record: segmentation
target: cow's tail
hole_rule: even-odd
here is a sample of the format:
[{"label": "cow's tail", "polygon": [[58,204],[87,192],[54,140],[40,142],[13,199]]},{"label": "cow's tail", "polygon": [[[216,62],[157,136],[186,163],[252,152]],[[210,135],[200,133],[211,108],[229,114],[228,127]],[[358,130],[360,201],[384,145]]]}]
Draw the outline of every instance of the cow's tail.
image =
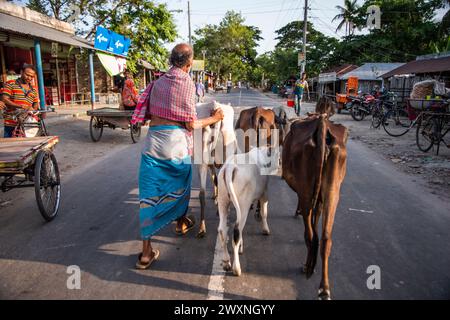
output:
[{"label": "cow's tail", "polygon": [[322,174],[326,158],[326,137],[327,133],[326,116],[322,115],[319,118],[319,123],[317,128],[316,137],[316,145],[320,153],[318,158],[316,164],[315,170],[317,179],[315,182],[314,191],[312,201],[312,209],[316,208],[316,207],[320,192],[322,180]]},{"label": "cow's tail", "polygon": [[236,244],[239,240],[239,222],[241,221],[242,213],[241,215],[241,210],[238,199],[235,192],[233,184],[233,177],[236,169],[238,168],[235,166],[234,166],[226,168],[229,169],[225,171],[225,184],[231,199],[236,211],[236,223],[234,229],[234,234],[233,239]]}]

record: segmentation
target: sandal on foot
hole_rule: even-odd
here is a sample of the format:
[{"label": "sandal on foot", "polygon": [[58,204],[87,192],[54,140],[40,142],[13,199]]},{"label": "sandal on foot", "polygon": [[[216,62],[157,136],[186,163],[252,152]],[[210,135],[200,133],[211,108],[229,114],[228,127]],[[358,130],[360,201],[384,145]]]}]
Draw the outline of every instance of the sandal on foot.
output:
[{"label": "sandal on foot", "polygon": [[159,250],[157,249],[156,249],[152,251],[153,255],[153,256],[148,262],[144,263],[141,262],[142,254],[142,253],[139,254],[137,263],[136,263],[135,267],[139,270],[143,270],[148,269],[153,262],[157,260],[160,254]]},{"label": "sandal on foot", "polygon": [[184,221],[182,225],[182,229],[177,228],[175,229],[175,233],[178,235],[184,235],[195,226],[195,221],[193,216],[189,216],[191,217],[184,217]]}]

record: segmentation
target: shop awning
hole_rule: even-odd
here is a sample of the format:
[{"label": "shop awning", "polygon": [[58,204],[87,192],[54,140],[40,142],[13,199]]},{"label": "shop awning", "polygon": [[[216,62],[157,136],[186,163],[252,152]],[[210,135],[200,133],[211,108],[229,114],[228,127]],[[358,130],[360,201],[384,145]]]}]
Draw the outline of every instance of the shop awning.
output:
[{"label": "shop awning", "polygon": [[70,45],[76,47],[80,47],[89,49],[93,49],[93,46],[86,40],[69,33],[52,28],[30,21],[25,20],[18,17],[12,16],[4,13],[0,13],[0,30],[7,31],[24,35],[34,38],[38,38],[54,42]]},{"label": "shop awning", "polygon": [[116,75],[124,71],[124,70],[126,66],[126,59],[121,57],[115,56],[110,55],[99,52],[97,52],[97,56],[98,56],[100,61],[109,75],[112,76]]},{"label": "shop awning", "polygon": [[432,59],[417,60],[411,61],[399,67],[381,75],[382,78],[389,78],[396,75],[411,74],[437,73],[446,72],[450,72],[450,56]]}]

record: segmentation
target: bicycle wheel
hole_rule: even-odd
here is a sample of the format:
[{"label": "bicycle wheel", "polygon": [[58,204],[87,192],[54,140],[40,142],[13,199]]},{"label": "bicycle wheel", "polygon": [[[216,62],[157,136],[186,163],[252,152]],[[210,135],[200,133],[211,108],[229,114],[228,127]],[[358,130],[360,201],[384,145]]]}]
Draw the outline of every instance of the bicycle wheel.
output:
[{"label": "bicycle wheel", "polygon": [[418,123],[416,133],[416,143],[419,149],[424,152],[428,152],[432,147],[435,143],[437,137],[436,136],[438,124],[436,119],[433,117],[429,117],[424,119]]},{"label": "bicycle wheel", "polygon": [[382,122],[383,116],[383,110],[382,106],[375,106],[373,110],[372,111],[372,127],[377,128],[375,129],[379,128]]},{"label": "bicycle wheel", "polygon": [[139,141],[141,134],[141,124],[139,123],[133,124],[135,125],[130,124],[130,128],[131,136],[133,143],[137,143]]},{"label": "bicycle wheel", "polygon": [[363,110],[362,105],[358,102],[354,102],[351,109],[351,114],[352,118],[356,121],[362,121],[365,117],[365,110]]},{"label": "bicycle wheel", "polygon": [[99,118],[92,116],[90,120],[90,134],[91,138],[94,142],[98,142],[101,138],[103,131],[103,124],[101,120]]},{"label": "bicycle wheel", "polygon": [[37,137],[38,136],[47,136],[49,135],[47,129],[47,128],[44,121],[41,119],[39,123],[39,129]]},{"label": "bicycle wheel", "polygon": [[412,125],[412,121],[410,120],[407,112],[403,109],[394,109],[387,112],[382,122],[384,130],[391,136],[398,137],[403,135],[407,133],[410,129]]},{"label": "bicycle wheel", "polygon": [[54,154],[48,151],[39,151],[36,159],[34,172],[35,192],[37,203],[41,214],[46,221],[52,221],[57,215],[60,203],[61,191],[59,169]]}]

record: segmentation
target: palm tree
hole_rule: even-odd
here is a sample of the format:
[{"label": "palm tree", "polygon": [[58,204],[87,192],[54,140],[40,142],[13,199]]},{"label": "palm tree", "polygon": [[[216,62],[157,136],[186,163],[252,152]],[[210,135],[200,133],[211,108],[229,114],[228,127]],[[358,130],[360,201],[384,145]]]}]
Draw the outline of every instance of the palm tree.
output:
[{"label": "palm tree", "polygon": [[336,8],[341,12],[335,16],[332,20],[333,23],[336,20],[342,19],[337,27],[336,32],[341,29],[345,25],[346,29],[345,36],[353,34],[355,21],[358,13],[359,8],[357,4],[357,0],[344,0],[344,7],[338,5]]}]

